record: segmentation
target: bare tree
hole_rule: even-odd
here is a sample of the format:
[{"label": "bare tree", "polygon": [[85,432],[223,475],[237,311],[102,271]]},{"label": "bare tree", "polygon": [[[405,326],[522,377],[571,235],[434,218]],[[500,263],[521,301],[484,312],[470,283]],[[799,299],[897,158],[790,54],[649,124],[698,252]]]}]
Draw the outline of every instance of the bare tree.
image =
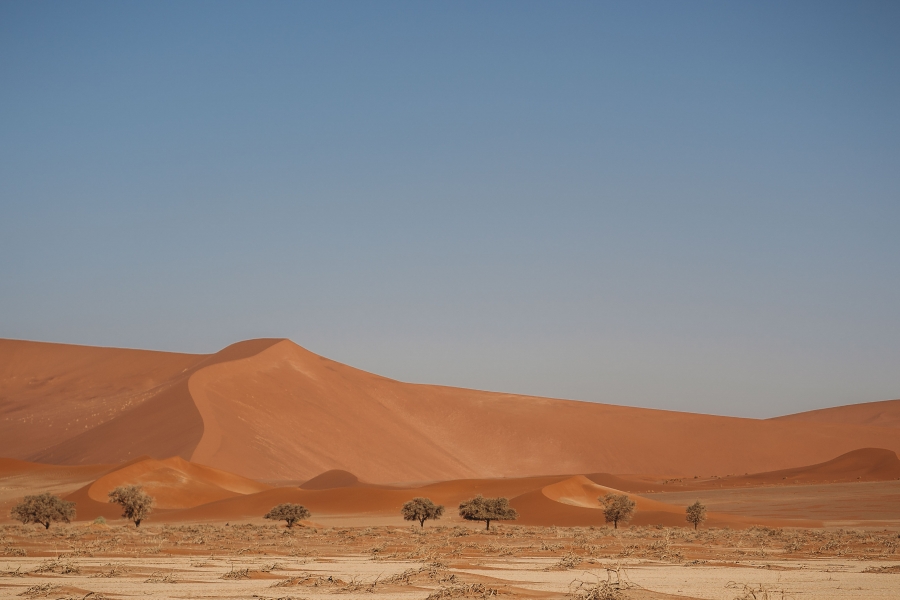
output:
[{"label": "bare tree", "polygon": [[50,493],[26,496],[21,502],[14,506],[10,513],[11,517],[20,521],[24,524],[40,523],[48,530],[51,522],[64,522],[68,523],[75,518],[75,503],[64,500]]},{"label": "bare tree", "polygon": [[421,527],[424,527],[424,522],[429,519],[434,520],[440,519],[443,514],[445,509],[443,505],[435,505],[429,498],[417,497],[412,500],[405,503],[401,510],[404,519],[408,521],[419,521]]},{"label": "bare tree", "polygon": [[309,518],[311,512],[303,506],[298,504],[288,503],[283,503],[271,509],[264,517],[265,519],[280,520],[286,521],[287,527],[291,528],[297,522]]},{"label": "bare tree", "polygon": [[699,524],[706,520],[706,507],[699,500],[686,508],[686,521],[693,524],[696,530]]},{"label": "bare tree", "polygon": [[460,503],[459,508],[459,515],[467,520],[476,521],[485,521],[488,531],[491,520],[514,520],[518,518],[518,514],[516,510],[509,505],[508,499],[504,497],[494,498],[485,498],[480,495],[470,500]]},{"label": "bare tree", "polygon": [[606,523],[613,522],[616,530],[619,521],[626,522],[632,518],[636,504],[626,495],[622,494],[620,495],[609,493],[598,499],[604,508],[604,515]]},{"label": "bare tree", "polygon": [[142,520],[152,512],[152,506],[154,499],[143,491],[142,487],[138,485],[118,486],[108,493],[109,502],[119,504],[123,509],[122,517],[133,521],[138,528]]}]

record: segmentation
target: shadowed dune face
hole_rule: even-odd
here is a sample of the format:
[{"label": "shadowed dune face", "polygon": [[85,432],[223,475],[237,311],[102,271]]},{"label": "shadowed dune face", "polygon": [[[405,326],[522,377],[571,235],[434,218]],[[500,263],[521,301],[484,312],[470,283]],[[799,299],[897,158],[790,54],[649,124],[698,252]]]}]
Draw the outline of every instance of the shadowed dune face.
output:
[{"label": "shadowed dune face", "polygon": [[348,487],[352,487],[360,484],[359,479],[351,473],[341,470],[330,470],[315,477],[298,486],[302,489],[311,490],[319,490]]},{"label": "shadowed dune face", "polygon": [[[100,366],[78,362],[81,348],[7,341],[4,345],[15,366],[5,368],[0,409],[16,415],[1,424],[14,438],[30,440],[27,453],[6,443],[7,455],[56,464],[118,463],[145,455],[158,459],[174,456],[249,478],[264,480],[305,480],[330,470],[344,470],[371,482],[415,482],[524,476],[552,473],[638,473],[688,477],[770,471],[826,461],[843,452],[874,447],[900,451],[900,429],[882,426],[889,421],[879,416],[874,427],[865,416],[849,423],[799,417],[765,420],[721,417],[401,383],[325,359],[286,340],[265,339],[237,343],[209,357],[106,349],[83,350]],[[97,396],[112,412],[71,436],[59,438],[47,430],[58,431],[88,408],[70,409],[66,394],[82,385],[82,397]],[[61,373],[43,396],[23,384],[41,374]],[[106,371],[115,393],[97,394]],[[38,409],[34,421],[24,417],[31,400]],[[55,358],[44,365],[42,346]]]},{"label": "shadowed dune face", "polygon": [[[135,406],[126,403],[120,406],[114,417],[94,427],[47,448],[33,453],[27,458],[40,462],[66,464],[118,463],[146,455],[162,458],[175,455],[187,458],[194,451],[204,432],[205,425],[188,389],[190,375],[207,366],[251,356],[279,340],[262,339],[234,344],[211,356],[195,355],[193,363],[166,382],[150,391],[146,399]],[[66,402],[57,399],[57,403],[65,406]],[[64,408],[60,418],[66,413]]]},{"label": "shadowed dune face", "polygon": [[[52,446],[73,438],[138,407],[160,393],[180,374],[202,360],[205,356],[195,355],[32,342],[0,339],[0,406],[4,417],[0,422],[0,456],[27,459]],[[101,459],[90,462],[115,462]]]}]

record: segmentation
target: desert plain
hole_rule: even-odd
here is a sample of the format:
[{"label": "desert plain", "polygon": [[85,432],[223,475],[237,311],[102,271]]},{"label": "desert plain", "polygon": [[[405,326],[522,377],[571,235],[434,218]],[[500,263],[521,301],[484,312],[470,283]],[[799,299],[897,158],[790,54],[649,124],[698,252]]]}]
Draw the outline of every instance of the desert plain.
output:
[{"label": "desert plain", "polygon": [[[0,346],[0,597],[19,598],[453,598],[900,598],[900,400],[858,404],[766,419],[723,417],[403,383],[327,360],[283,338],[240,342],[209,356],[4,340]],[[16,522],[9,512],[23,497],[48,492],[75,503],[75,520],[44,526]],[[519,517],[490,524],[462,520],[456,506],[478,495],[507,498]],[[136,528],[107,497],[121,485],[139,485],[154,498],[154,511]],[[421,524],[403,520],[400,507],[417,496],[447,507],[441,518]],[[605,518],[600,496],[625,495],[636,504],[633,517],[614,528]],[[310,516],[294,527],[262,518],[272,507],[285,503],[302,504]],[[685,520],[685,507],[698,501],[707,507],[707,518],[696,529]]]}]

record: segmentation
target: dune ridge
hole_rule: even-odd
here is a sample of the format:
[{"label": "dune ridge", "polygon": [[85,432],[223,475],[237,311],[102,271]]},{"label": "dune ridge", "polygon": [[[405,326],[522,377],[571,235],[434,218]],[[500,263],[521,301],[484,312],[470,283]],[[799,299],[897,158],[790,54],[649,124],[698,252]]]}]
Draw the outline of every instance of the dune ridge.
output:
[{"label": "dune ridge", "polygon": [[777,417],[773,420],[804,422],[850,424],[895,428],[900,427],[900,399],[847,405],[815,410]]},{"label": "dune ridge", "polygon": [[[771,471],[827,461],[840,453],[871,447],[900,452],[900,429],[888,426],[891,404],[864,410],[857,420],[797,416],[765,420],[713,416],[397,382],[326,359],[282,338],[240,341],[212,355],[175,355],[52,345],[4,340],[0,350],[16,360],[2,372],[0,408],[19,410],[18,420],[3,420],[0,433],[15,432],[21,439],[33,434],[37,441],[23,450],[0,437],[0,455],[54,464],[119,463],[145,455],[162,460],[172,456],[254,480],[306,480],[329,470],[342,470],[373,483],[419,482],[584,473],[635,473],[685,477]],[[66,395],[81,384],[81,395],[95,395],[112,412],[77,434],[48,439],[47,429],[63,429],[78,412],[68,412]],[[20,411],[34,395],[24,383],[36,373],[54,382],[67,378],[73,383],[53,388],[41,398],[42,420],[28,421]],[[81,356],[97,356],[95,363],[121,364],[117,369],[83,368]],[[61,406],[57,421],[48,421],[55,405]],[[53,355],[53,360],[42,366],[40,357]],[[110,394],[96,393],[110,386]]]}]

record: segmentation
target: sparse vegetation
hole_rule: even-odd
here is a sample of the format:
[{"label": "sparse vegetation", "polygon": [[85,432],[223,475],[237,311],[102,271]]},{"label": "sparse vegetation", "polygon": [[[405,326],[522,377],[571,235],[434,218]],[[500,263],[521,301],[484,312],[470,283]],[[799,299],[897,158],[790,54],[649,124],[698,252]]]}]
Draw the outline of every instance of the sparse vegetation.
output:
[{"label": "sparse vegetation", "polygon": [[614,526],[616,530],[620,521],[624,523],[628,522],[633,516],[636,504],[625,494],[620,495],[609,493],[604,496],[599,498],[599,502],[603,505],[604,516],[607,523],[612,522]]},{"label": "sparse vegetation", "polygon": [[467,520],[474,521],[482,521],[486,522],[486,529],[489,530],[491,520],[515,520],[518,516],[518,512],[509,505],[508,499],[504,497],[494,498],[487,498],[479,495],[472,499],[459,504],[459,515]]},{"label": "sparse vegetation", "polygon": [[706,520],[706,507],[699,500],[686,508],[686,521],[694,525],[695,530],[698,528],[699,524]]},{"label": "sparse vegetation", "polygon": [[[289,528],[271,522],[218,524],[143,524],[140,529],[79,526],[52,528],[50,532],[16,523],[0,525],[0,545],[26,547],[30,556],[46,557],[36,560],[3,559],[0,580],[24,590],[28,584],[46,581],[62,586],[47,598],[75,598],[69,590],[105,579],[104,585],[115,584],[115,577],[156,585],[153,596],[165,595],[166,584],[210,585],[208,596],[221,595],[221,585],[252,584],[272,587],[270,596],[261,593],[259,598],[315,597],[350,593],[373,598],[399,598],[398,586],[422,588],[419,599],[433,593],[435,598],[525,597],[517,587],[519,579],[502,576],[489,582],[468,572],[467,565],[504,564],[514,571],[523,560],[549,571],[572,570],[576,579],[566,591],[567,577],[556,578],[554,597],[597,600],[648,596],[618,568],[619,562],[650,560],[664,564],[717,570],[723,562],[730,566],[751,564],[765,569],[794,570],[798,560],[827,558],[829,566],[850,565],[848,570],[829,571],[829,577],[865,575],[880,590],[888,589],[900,570],[898,530],[811,529],[758,527],[739,529],[631,526],[620,532],[604,527],[533,527],[510,525],[489,530],[435,524],[427,529],[392,526]],[[782,598],[781,583],[764,581],[751,588],[737,583],[723,592],[721,579],[709,597]],[[373,569],[366,565],[368,549],[375,546],[384,565]],[[314,559],[324,558],[314,572],[297,571],[295,566]],[[783,549],[794,546],[798,552],[788,555]],[[803,595],[817,597],[814,589],[808,589]],[[331,566],[330,557],[345,557]],[[53,578],[31,582],[30,577]]]},{"label": "sparse vegetation", "polygon": [[271,509],[263,518],[279,521],[286,521],[288,528],[292,528],[295,523],[309,518],[311,513],[308,509],[301,505],[292,503],[283,503]]},{"label": "sparse vegetation", "polygon": [[420,527],[424,527],[425,520],[438,520],[443,514],[445,509],[443,505],[435,505],[429,498],[417,497],[404,504],[401,510],[404,519],[408,521],[416,521],[420,522]]},{"label": "sparse vegetation", "polygon": [[130,520],[134,522],[136,527],[140,526],[142,520],[146,518],[152,511],[153,498],[143,491],[142,487],[138,485],[130,485],[128,486],[120,486],[116,488],[108,493],[109,502],[119,504],[123,510],[122,517]]},{"label": "sparse vegetation", "polygon": [[10,513],[11,517],[25,524],[38,523],[44,525],[47,530],[52,522],[63,522],[68,523],[75,518],[75,503],[64,500],[50,493],[26,496],[21,502],[14,506]]}]

